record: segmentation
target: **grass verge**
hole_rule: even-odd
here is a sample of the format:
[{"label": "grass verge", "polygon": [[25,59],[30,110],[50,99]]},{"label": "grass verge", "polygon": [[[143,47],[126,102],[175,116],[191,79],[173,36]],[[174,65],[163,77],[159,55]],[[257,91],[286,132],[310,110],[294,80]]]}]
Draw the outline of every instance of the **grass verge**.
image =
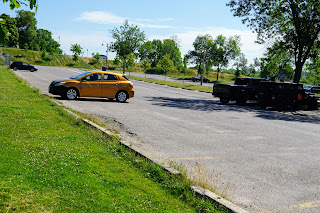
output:
[{"label": "grass verge", "polygon": [[212,92],[212,87],[206,86],[196,85],[192,84],[184,83],[169,81],[155,79],[145,78],[135,76],[131,75],[130,77],[131,79],[143,81],[148,82],[155,83],[163,85],[172,86],[179,88],[194,90],[198,91],[207,92]]},{"label": "grass verge", "polygon": [[138,156],[119,145],[118,137],[109,137],[98,132],[85,125],[79,120],[75,119],[48,98],[40,94],[21,80],[16,78],[12,72],[4,67],[0,67],[2,75],[0,82],[0,186],[0,212],[215,212],[217,207],[212,203],[196,198],[190,189],[190,182],[180,177],[172,176],[163,171],[161,167]]}]

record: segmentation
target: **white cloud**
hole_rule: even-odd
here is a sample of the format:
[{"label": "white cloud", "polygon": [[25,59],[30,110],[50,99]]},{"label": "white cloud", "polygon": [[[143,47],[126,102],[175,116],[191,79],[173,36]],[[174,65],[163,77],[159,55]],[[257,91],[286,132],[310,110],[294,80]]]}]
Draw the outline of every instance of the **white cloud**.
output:
[{"label": "white cloud", "polygon": [[[140,18],[130,20],[130,18],[117,16],[113,14],[108,12],[98,11],[92,11],[90,12],[84,12],[77,18],[74,20],[81,21],[87,21],[98,24],[108,24],[112,25],[114,24],[119,25],[117,24],[122,24],[127,20],[132,23],[142,28],[166,29],[173,28],[175,27],[165,25],[149,24],[156,21],[167,21],[174,20],[170,18],[153,20],[149,19],[138,19]],[[145,22],[150,22],[148,23],[143,23]]]},{"label": "white cloud", "polygon": [[81,21],[88,21],[93,23],[104,24],[121,24],[128,18],[122,17],[117,16],[111,13],[100,11],[94,11],[90,12],[84,12],[79,16],[81,17],[76,18],[76,20]]}]

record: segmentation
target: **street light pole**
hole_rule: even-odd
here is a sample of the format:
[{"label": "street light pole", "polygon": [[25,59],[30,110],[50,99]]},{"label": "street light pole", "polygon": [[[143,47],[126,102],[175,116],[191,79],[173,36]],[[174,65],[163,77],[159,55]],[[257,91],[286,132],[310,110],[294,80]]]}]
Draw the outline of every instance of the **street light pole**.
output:
[{"label": "street light pole", "polygon": [[105,41],[102,42],[102,47],[104,42],[106,43],[106,69],[108,66],[108,50],[109,46],[107,42]]}]

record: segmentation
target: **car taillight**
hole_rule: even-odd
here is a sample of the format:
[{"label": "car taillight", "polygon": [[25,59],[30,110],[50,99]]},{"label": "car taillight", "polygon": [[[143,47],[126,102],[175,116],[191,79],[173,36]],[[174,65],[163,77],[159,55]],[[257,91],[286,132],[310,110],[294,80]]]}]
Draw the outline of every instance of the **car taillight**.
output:
[{"label": "car taillight", "polygon": [[302,94],[298,94],[297,98],[299,101],[302,100],[303,96]]},{"label": "car taillight", "polygon": [[130,82],[129,84],[132,89],[133,87],[133,83]]}]

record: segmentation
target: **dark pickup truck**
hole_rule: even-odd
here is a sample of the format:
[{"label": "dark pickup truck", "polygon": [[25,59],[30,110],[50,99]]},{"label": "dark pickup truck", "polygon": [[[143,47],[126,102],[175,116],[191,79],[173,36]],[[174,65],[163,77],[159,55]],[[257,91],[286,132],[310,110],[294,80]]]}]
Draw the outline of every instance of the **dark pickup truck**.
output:
[{"label": "dark pickup truck", "polygon": [[249,100],[257,101],[258,97],[258,94],[260,86],[260,81],[266,80],[262,78],[244,77],[237,77],[233,85],[223,84],[218,84],[218,83],[213,85],[213,91],[212,95],[216,97],[220,98],[221,103],[226,104],[230,101],[236,101],[237,106],[238,105],[243,105]]},{"label": "dark pickup truck", "polygon": [[261,108],[274,107],[279,109],[283,109],[289,107],[295,108],[302,107],[306,106],[308,109],[313,110],[317,109],[318,103],[317,104],[318,99],[315,95],[307,93],[305,91],[302,84],[293,83],[285,82],[281,82],[269,81],[262,78],[241,77],[236,79],[233,85],[223,84],[214,84],[213,89],[212,95],[220,98],[221,103],[226,104],[230,101],[236,101],[236,105],[243,105],[249,100],[256,101]]},{"label": "dark pickup truck", "polygon": [[317,109],[318,102],[317,104],[318,99],[315,95],[307,93],[305,91],[303,88],[303,84],[285,82],[265,81],[260,81],[260,88],[258,94],[258,102],[261,108],[265,108],[269,106],[274,107],[281,109],[289,107],[296,108],[306,106],[309,110],[313,110]]}]

